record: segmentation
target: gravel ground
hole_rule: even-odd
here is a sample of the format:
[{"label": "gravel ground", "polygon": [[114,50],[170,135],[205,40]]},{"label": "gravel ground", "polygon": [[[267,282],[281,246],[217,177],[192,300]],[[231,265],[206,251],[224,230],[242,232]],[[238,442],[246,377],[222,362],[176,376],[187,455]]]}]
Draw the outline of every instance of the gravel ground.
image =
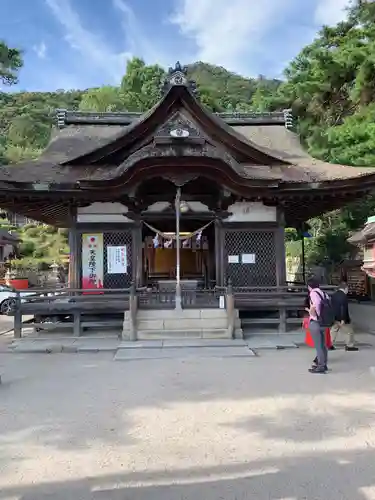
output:
[{"label": "gravel ground", "polygon": [[306,370],[312,358],[312,351],[306,348],[281,351],[263,351],[260,357],[114,362],[110,353],[86,354],[25,355],[0,353],[0,370],[3,380],[0,390],[0,500],[174,500],[263,499],[280,500],[375,500],[375,378],[369,367],[375,364],[374,349],[364,349],[357,353],[333,352],[331,358],[332,372],[324,376],[308,374]]}]

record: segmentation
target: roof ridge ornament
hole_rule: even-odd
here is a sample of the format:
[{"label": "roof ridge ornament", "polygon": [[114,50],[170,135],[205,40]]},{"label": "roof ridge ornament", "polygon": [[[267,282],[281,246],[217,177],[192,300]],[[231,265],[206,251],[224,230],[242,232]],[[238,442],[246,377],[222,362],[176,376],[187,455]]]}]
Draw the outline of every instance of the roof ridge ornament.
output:
[{"label": "roof ridge ornament", "polygon": [[56,109],[57,127],[60,129],[64,128],[66,124],[67,110],[65,109]]},{"label": "roof ridge ornament", "polygon": [[284,109],[283,112],[284,114],[285,126],[288,130],[292,130],[294,127],[294,120],[293,113],[292,109]]},{"label": "roof ridge ornament", "polygon": [[188,66],[182,66],[180,62],[177,61],[174,68],[170,67],[161,88],[162,94],[166,94],[172,87],[177,86],[184,86],[188,88],[194,95],[197,95],[197,88],[195,80],[189,80],[187,76],[188,70]]}]

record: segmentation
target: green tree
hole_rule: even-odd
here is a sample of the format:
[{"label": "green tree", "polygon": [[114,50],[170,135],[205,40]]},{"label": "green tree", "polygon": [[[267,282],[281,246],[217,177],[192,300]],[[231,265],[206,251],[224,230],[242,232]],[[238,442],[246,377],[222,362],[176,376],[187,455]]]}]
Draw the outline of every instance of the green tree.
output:
[{"label": "green tree", "polygon": [[312,154],[318,157],[334,163],[358,166],[375,166],[375,103],[372,103],[368,106],[361,106],[358,112],[346,118],[342,124],[324,129],[314,131],[309,141]]},{"label": "green tree", "polygon": [[110,111],[120,111],[124,109],[124,103],[120,91],[118,87],[108,86],[103,87],[89,90],[82,96],[82,99],[79,105],[79,109],[85,111],[107,112]]},{"label": "green tree", "polygon": [[50,135],[50,126],[48,123],[37,120],[29,114],[22,114],[17,116],[16,116],[11,120],[8,131],[8,139],[12,145],[24,148],[41,148],[45,146],[49,139]]},{"label": "green tree", "polygon": [[147,66],[143,60],[138,58],[134,58],[127,63],[126,72],[122,80],[120,89],[124,104],[124,108],[128,111],[146,111],[150,109],[157,103],[160,98],[160,91],[165,75],[164,69],[158,65]]},{"label": "green tree", "polygon": [[350,9],[347,20],[332,27],[323,27],[314,42],[304,48],[285,70],[286,82],[281,85],[275,98],[280,99],[293,108],[300,120],[300,129],[304,138],[310,137],[316,128],[325,128],[343,123],[344,119],[357,111],[360,107],[374,101],[375,95],[374,77],[375,31],[375,3],[367,3],[362,5],[356,5]]},{"label": "green tree", "polygon": [[4,41],[0,41],[0,82],[1,82],[7,85],[12,85],[17,83],[17,74],[19,70],[23,64],[22,54],[20,50],[8,47]]},{"label": "green tree", "polygon": [[[275,106],[275,101],[274,101],[276,92],[279,87],[280,83],[276,80],[267,80],[262,74],[258,77],[256,89],[252,97],[250,106],[252,110],[258,112],[271,111]],[[279,107],[278,105],[275,107]]]},{"label": "green tree", "polygon": [[[375,46],[375,3],[357,2],[349,11],[347,20],[332,27],[323,27],[313,43],[305,47],[301,52],[290,64],[285,72],[286,80],[270,98],[269,108],[275,109],[279,106],[291,107],[298,118],[298,129],[311,154],[328,162],[359,166],[375,166],[375,66],[374,62]],[[370,196],[364,200],[351,204],[340,211],[336,211],[310,221],[314,238],[308,241],[306,253],[310,262],[320,263],[327,262],[332,263],[337,262],[347,256],[350,249],[346,241],[351,231],[358,229],[370,215],[375,214],[375,198]]]}]

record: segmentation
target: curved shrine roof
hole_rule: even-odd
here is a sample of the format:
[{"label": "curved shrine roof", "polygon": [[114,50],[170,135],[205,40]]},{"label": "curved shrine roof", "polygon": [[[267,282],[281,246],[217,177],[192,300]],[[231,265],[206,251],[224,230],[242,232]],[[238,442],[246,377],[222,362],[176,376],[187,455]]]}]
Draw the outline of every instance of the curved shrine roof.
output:
[{"label": "curved shrine roof", "polygon": [[[113,178],[111,166],[88,165],[82,168],[66,164],[71,160],[94,151],[103,146],[108,145],[125,135],[129,129],[135,127],[135,122],[131,125],[120,125],[86,124],[70,125],[60,130],[54,130],[49,145],[38,159],[0,168],[0,181],[17,182],[35,182],[68,183],[80,180],[101,180]],[[265,152],[274,158],[283,160],[285,164],[268,166],[264,165],[244,165],[245,177],[250,178],[275,179],[288,183],[322,182],[354,178],[375,174],[375,169],[368,167],[352,167],[328,163],[314,158],[305,151],[297,134],[286,128],[284,124],[266,125],[251,123],[232,126],[226,125],[253,147]]]},{"label": "curved shrine roof", "polygon": [[[195,139],[210,148],[222,153],[224,160],[234,172],[238,179],[268,181],[275,187],[274,181],[283,189],[288,185],[330,185],[346,181],[355,183],[359,179],[375,179],[375,169],[331,164],[313,158],[304,150],[297,135],[290,130],[291,117],[289,112],[261,113],[212,113],[195,98],[195,86],[187,80],[183,67],[178,63],[175,69],[171,69],[165,84],[166,93],[155,106],[145,113],[93,113],[58,110],[58,123],[62,128],[53,132],[49,145],[38,159],[0,168],[0,183],[28,183],[73,184],[79,181],[97,182],[116,178],[126,172],[126,160],[150,143],[156,144],[151,158],[164,157],[156,143],[157,135],[164,126],[167,130],[167,139],[177,147],[175,157],[179,157],[184,146],[192,139],[188,133],[189,141],[177,140],[174,144],[167,126],[178,114],[181,121],[196,134]],[[192,152],[196,165],[198,153],[191,147],[185,150]]]}]

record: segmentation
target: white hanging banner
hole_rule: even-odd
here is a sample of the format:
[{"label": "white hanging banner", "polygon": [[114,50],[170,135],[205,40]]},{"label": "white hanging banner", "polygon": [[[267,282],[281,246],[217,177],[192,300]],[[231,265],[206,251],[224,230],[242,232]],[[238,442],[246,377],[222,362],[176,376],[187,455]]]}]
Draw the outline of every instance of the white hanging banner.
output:
[{"label": "white hanging banner", "polygon": [[107,246],[107,274],[127,274],[127,250],[126,246]]},{"label": "white hanging banner", "polygon": [[[84,233],[82,236],[82,289],[87,290],[103,288],[103,234],[92,234]],[[87,294],[91,292],[83,292]]]}]

